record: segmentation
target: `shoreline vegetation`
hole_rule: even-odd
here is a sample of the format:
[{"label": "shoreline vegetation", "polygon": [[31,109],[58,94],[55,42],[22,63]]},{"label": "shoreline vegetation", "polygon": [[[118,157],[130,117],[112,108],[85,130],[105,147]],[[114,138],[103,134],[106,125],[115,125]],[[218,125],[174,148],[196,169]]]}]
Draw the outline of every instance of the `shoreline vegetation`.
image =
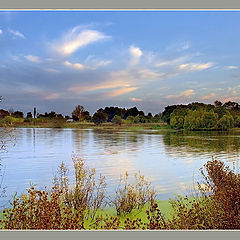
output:
[{"label": "shoreline vegetation", "polygon": [[224,104],[216,100],[213,105],[196,102],[191,103],[187,105],[173,105],[165,107],[164,111],[153,116],[151,112],[146,114],[134,107],[128,109],[117,107],[107,107],[98,109],[93,115],[93,116],[80,105],[76,106],[72,113],[72,116],[64,116],[53,111],[43,114],[38,113],[35,107],[33,113],[29,112],[24,118],[24,113],[19,111],[7,110],[0,109],[0,127],[11,126],[9,127],[50,128],[73,128],[88,129],[90,128],[104,130],[128,130],[132,131],[143,130],[159,130],[168,129],[194,131],[224,131],[236,128],[240,128],[240,106],[238,103],[229,101]]},{"label": "shoreline vegetation", "polygon": [[0,229],[36,229],[40,230],[53,229],[62,229],[89,230],[94,229],[115,230],[119,229],[126,230],[136,229],[141,230],[197,229],[240,229],[240,175],[229,168],[223,162],[213,159],[205,164],[200,170],[202,178],[197,184],[195,190],[192,195],[178,196],[174,199],[167,201],[157,200],[156,195],[157,193],[151,185],[140,172],[134,175],[134,181],[130,180],[127,171],[120,179],[119,186],[116,188],[115,195],[111,197],[107,196],[105,191],[106,185],[104,175],[96,176],[95,169],[90,169],[86,167],[83,160],[76,157],[73,160],[75,172],[75,180],[73,184],[69,184],[68,174],[68,170],[63,162],[58,170],[53,182],[53,186],[51,190],[38,190],[33,186],[28,189],[26,193],[21,196],[15,196],[11,207],[2,211],[0,215]]}]

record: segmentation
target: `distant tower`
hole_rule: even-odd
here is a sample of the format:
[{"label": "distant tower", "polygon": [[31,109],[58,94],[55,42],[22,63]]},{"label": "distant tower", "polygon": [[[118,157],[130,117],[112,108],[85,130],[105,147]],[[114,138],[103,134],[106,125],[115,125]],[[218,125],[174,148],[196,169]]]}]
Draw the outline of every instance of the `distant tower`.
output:
[{"label": "distant tower", "polygon": [[34,107],[34,120],[36,117],[36,107]]}]

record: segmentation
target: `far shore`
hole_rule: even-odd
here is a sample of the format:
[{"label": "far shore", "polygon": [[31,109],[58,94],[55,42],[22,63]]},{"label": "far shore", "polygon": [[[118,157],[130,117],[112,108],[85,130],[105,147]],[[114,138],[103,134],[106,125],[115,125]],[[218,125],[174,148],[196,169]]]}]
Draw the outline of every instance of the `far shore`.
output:
[{"label": "far shore", "polygon": [[127,124],[125,123],[120,125],[118,124],[114,124],[110,122],[104,123],[97,125],[92,122],[66,122],[60,126],[55,126],[51,121],[47,121],[47,122],[36,123],[34,124],[33,122],[29,123],[29,122],[16,123],[9,125],[8,126],[8,127],[19,128],[43,128],[64,129],[91,129],[107,131],[143,131],[150,130],[148,131],[154,130],[154,132],[162,131],[166,131],[178,132],[182,131],[195,132],[199,132],[210,131],[214,132],[239,131],[240,129],[240,128],[232,128],[227,130],[211,129],[186,130],[182,129],[174,129],[166,123],[162,122],[158,123],[137,123]]}]

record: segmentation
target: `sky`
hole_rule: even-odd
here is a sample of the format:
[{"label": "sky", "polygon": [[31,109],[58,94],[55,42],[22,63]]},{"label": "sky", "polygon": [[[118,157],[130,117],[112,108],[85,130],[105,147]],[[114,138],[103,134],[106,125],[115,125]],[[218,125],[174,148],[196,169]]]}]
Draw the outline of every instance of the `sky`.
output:
[{"label": "sky", "polygon": [[193,102],[213,103],[215,100],[240,102],[240,11],[234,11],[0,11],[0,94],[3,98],[0,108],[18,110],[25,112],[32,111],[35,106],[38,112],[53,111],[67,115],[71,114],[76,105],[83,105],[91,114],[101,107],[110,106],[116,106],[128,108],[135,106],[146,113],[151,112],[155,114],[163,111],[165,106],[175,104],[187,104]]}]

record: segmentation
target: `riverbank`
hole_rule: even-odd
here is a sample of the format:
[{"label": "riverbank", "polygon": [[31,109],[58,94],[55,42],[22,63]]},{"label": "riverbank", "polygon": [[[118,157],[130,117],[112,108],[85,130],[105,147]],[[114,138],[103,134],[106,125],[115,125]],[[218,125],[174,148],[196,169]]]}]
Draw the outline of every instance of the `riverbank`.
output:
[{"label": "riverbank", "polygon": [[[150,208],[150,203],[146,203],[141,209],[133,209],[131,213],[124,215],[117,215],[117,213],[114,207],[109,207],[102,209],[98,209],[95,215],[95,216],[94,220],[86,218],[84,222],[84,227],[87,229],[94,229],[93,224],[98,218],[118,218],[120,222],[119,229],[124,229],[124,224],[127,219],[135,220],[140,219],[143,223],[147,223],[148,222],[147,213],[146,213]],[[171,214],[173,213],[173,209],[171,203],[167,200],[157,200],[156,202],[164,217],[164,218],[169,219],[171,218]],[[0,211],[0,220],[4,220],[4,216],[3,211],[7,211],[7,209]],[[0,224],[0,229],[2,229],[2,227]]]},{"label": "riverbank", "polygon": [[37,123],[32,122],[28,122],[14,123],[8,126],[11,126],[9,127],[22,128],[61,128],[82,129],[94,129],[103,130],[122,131],[120,130],[129,131],[133,131],[150,130],[154,130],[171,129],[170,126],[165,123],[149,123],[129,124],[121,124],[121,125],[110,123],[103,123],[99,125],[97,125],[91,122],[67,122],[60,124],[62,125],[57,125],[53,122],[49,121],[47,122],[35,122]]}]

